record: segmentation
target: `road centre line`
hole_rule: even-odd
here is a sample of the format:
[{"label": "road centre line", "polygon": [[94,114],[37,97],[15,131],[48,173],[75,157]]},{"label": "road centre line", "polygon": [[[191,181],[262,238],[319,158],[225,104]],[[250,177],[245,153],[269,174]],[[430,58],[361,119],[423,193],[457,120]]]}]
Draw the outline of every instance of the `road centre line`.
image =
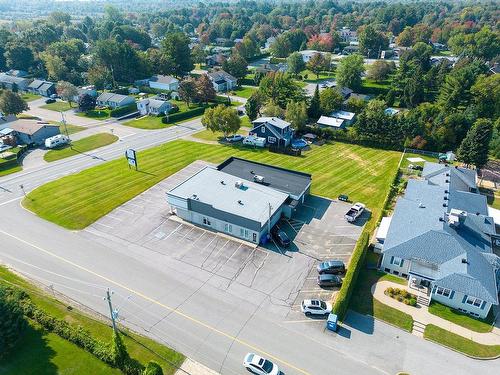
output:
[{"label": "road centre line", "polygon": [[25,244],[52,257],[106,281],[140,297],[150,302],[162,307],[171,312],[180,316],[209,330],[220,335],[258,352],[260,352],[265,356],[282,363],[291,368],[305,375],[310,375],[308,372],[292,364],[265,351],[253,344],[225,332],[189,315],[167,305],[157,300],[131,288],[89,269],[36,245],[16,236],[10,234],[0,229],[0,233]]}]

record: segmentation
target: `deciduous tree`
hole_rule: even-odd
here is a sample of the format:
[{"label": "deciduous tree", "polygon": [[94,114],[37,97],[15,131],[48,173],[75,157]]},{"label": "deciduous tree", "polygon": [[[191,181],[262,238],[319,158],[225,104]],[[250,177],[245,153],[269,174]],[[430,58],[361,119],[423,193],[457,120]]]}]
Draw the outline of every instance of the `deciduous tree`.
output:
[{"label": "deciduous tree", "polygon": [[231,134],[236,134],[240,128],[241,124],[241,120],[238,115],[236,109],[222,105],[219,105],[214,108],[210,108],[206,110],[202,118],[202,124],[209,130],[213,132],[221,132],[226,137]]},{"label": "deciduous tree", "polygon": [[334,111],[339,110],[341,106],[343,101],[343,97],[339,91],[335,88],[327,88],[320,92],[320,105],[321,113],[325,115],[330,115]]},{"label": "deciduous tree", "polygon": [[76,86],[69,82],[63,81],[59,81],[56,86],[56,90],[58,94],[61,98],[69,103],[70,107],[71,107],[75,97],[78,95],[78,90]]},{"label": "deciduous tree", "polygon": [[4,90],[0,96],[0,111],[6,115],[12,114],[15,115],[22,113],[24,111],[29,109],[27,104],[18,94],[8,90]]},{"label": "deciduous tree", "polygon": [[337,69],[337,82],[340,87],[347,87],[357,91],[361,86],[361,76],[365,69],[364,66],[364,61],[362,56],[358,54],[353,54],[343,58],[340,62]]},{"label": "deciduous tree", "polygon": [[287,59],[287,71],[295,76],[299,75],[298,74],[305,69],[306,65],[301,54],[298,52],[293,52]]},{"label": "deciduous tree", "polygon": [[296,102],[292,101],[287,104],[285,116],[286,120],[291,123],[293,129],[300,130],[305,128],[308,120],[306,102]]}]

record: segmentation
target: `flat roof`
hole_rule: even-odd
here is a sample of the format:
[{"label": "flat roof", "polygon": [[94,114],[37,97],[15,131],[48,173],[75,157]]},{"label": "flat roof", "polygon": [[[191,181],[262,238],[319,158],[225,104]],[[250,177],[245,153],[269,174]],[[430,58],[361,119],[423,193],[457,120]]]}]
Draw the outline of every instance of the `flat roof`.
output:
[{"label": "flat roof", "polygon": [[270,165],[239,158],[231,157],[217,167],[217,169],[224,172],[248,181],[254,182],[254,176],[257,175],[264,177],[264,183],[259,185],[263,185],[293,196],[300,196],[310,185],[312,178],[310,174],[286,169]]},{"label": "flat roof", "polygon": [[[271,204],[271,215],[275,213],[288,198],[288,195],[266,186],[255,182],[245,181],[237,177],[208,166],[169,191],[168,195],[203,203],[211,206],[215,209],[257,222],[262,226],[266,224],[269,217],[269,204]],[[243,186],[239,187],[235,186],[242,181]]]},{"label": "flat roof", "polygon": [[323,115],[318,119],[317,124],[327,126],[338,128],[342,127],[344,120],[339,118],[325,116]]}]

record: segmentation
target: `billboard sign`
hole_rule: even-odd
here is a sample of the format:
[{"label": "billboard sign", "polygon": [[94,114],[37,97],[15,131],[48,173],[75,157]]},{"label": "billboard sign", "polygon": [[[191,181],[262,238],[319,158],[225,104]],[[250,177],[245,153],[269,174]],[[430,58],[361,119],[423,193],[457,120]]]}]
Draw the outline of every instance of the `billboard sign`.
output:
[{"label": "billboard sign", "polygon": [[131,165],[132,166],[137,170],[137,162],[136,151],[132,149],[127,149],[125,153],[125,155],[129,165],[129,169]]}]

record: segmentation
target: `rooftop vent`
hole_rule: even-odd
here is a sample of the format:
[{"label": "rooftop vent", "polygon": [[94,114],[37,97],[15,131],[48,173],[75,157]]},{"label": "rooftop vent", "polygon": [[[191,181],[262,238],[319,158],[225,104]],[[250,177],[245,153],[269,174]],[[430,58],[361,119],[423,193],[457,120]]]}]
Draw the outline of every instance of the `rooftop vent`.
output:
[{"label": "rooftop vent", "polygon": [[249,172],[252,174],[256,173],[252,170]]},{"label": "rooftop vent", "polygon": [[445,190],[444,193],[447,194],[450,192],[447,190]]},{"label": "rooftop vent", "polygon": [[421,208],[425,208],[425,205],[423,203],[419,203],[418,207]]},{"label": "rooftop vent", "polygon": [[444,196],[444,200],[448,200],[449,199],[448,196]]},{"label": "rooftop vent", "polygon": [[264,183],[264,176],[258,175],[254,175],[254,181],[258,183]]},{"label": "rooftop vent", "polygon": [[219,182],[223,185],[227,185],[226,184],[224,180],[222,180]]},{"label": "rooftop vent", "polygon": [[447,179],[446,178],[445,183],[449,183],[450,181],[451,180]]},{"label": "rooftop vent", "polygon": [[444,218],[443,217],[439,217],[439,220],[440,222],[444,222]]},{"label": "rooftop vent", "polygon": [[443,207],[447,207],[448,206],[447,203],[443,203]]},{"label": "rooftop vent", "polygon": [[449,177],[450,175],[450,173],[446,173],[446,176]]},{"label": "rooftop vent", "polygon": [[238,204],[243,205],[243,202],[240,200],[238,200]]},{"label": "rooftop vent", "polygon": [[462,258],[461,262],[464,264],[468,264],[470,263],[466,260],[468,259]]}]

